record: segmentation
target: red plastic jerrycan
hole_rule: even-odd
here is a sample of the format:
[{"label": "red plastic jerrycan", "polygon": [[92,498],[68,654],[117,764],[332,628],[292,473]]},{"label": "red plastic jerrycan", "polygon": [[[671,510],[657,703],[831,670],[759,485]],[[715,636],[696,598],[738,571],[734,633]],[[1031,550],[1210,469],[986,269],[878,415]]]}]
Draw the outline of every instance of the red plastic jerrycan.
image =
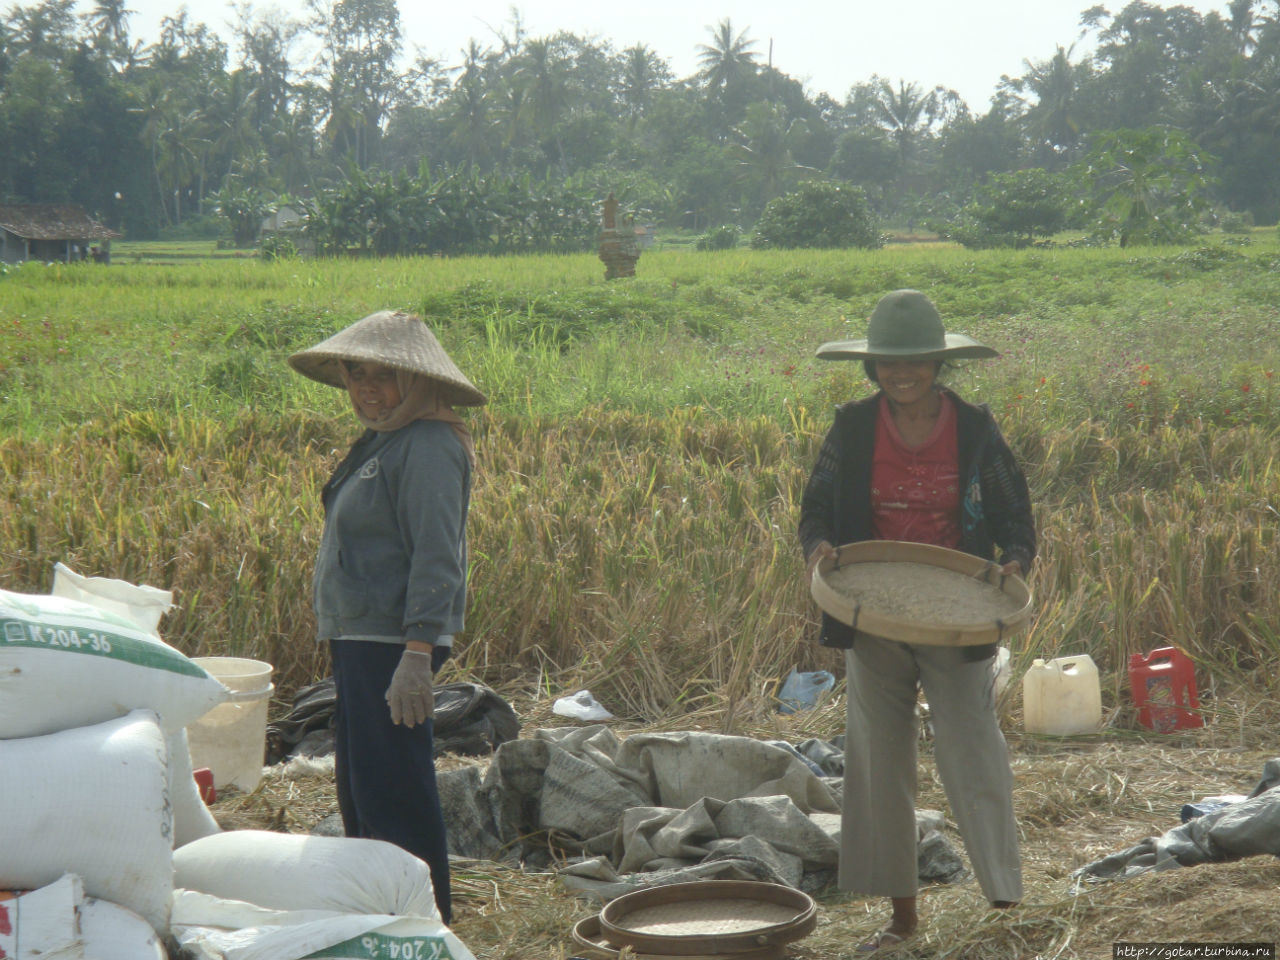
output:
[{"label": "red plastic jerrycan", "polygon": [[1167,733],[1179,729],[1199,728],[1205,725],[1198,705],[1193,662],[1176,647],[1161,647],[1146,655],[1132,654],[1129,663],[1129,675],[1132,697],[1138,709],[1138,720],[1141,725],[1161,733]]},{"label": "red plastic jerrycan", "polygon": [[212,770],[206,767],[193,770],[193,775],[200,796],[206,805],[210,805],[216,802],[216,792]]}]

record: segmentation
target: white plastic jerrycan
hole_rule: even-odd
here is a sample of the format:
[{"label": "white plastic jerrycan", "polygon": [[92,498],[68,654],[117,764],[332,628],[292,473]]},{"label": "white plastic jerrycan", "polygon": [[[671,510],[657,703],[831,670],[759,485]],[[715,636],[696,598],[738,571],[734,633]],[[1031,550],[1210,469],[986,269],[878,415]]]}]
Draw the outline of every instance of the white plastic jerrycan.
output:
[{"label": "white plastic jerrycan", "polygon": [[1025,732],[1062,736],[1097,732],[1101,724],[1101,703],[1099,677],[1096,665],[1087,654],[1050,660],[1036,659],[1023,677],[1023,711]]}]

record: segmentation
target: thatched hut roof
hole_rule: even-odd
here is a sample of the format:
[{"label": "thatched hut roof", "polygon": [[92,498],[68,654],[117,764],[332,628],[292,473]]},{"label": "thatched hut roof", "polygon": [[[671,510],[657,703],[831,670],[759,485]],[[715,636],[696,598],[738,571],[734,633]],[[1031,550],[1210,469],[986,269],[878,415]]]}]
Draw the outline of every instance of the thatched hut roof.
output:
[{"label": "thatched hut roof", "polygon": [[0,227],[26,240],[102,240],[120,237],[118,233],[93,220],[81,206],[74,204],[12,204],[0,206]]}]

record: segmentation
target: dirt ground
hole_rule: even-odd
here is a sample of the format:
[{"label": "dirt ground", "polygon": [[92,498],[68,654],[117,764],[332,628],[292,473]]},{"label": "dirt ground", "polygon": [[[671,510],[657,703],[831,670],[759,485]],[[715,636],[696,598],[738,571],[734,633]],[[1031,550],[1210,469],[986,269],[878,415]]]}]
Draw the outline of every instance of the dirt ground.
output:
[{"label": "dirt ground", "polygon": [[[1178,826],[1182,804],[1215,794],[1247,794],[1258,782],[1264,761],[1280,755],[1277,731],[1280,704],[1254,693],[1214,698],[1207,728],[1162,735],[1131,729],[1133,718],[1113,712],[1099,735],[1064,739],[1024,736],[1016,707],[1003,717],[1015,779],[1015,804],[1021,826],[1026,900],[1013,911],[991,911],[973,881],[921,890],[922,923],[916,937],[891,955],[904,958],[1112,958],[1116,942],[1226,945],[1243,942],[1280,943],[1280,859],[1265,856],[1173,870],[1097,885],[1073,895],[1068,875],[1076,868]],[[480,960],[567,960],[578,951],[569,933],[575,921],[600,909],[563,891],[551,875],[523,872],[469,860],[454,865],[454,930]],[[220,796],[213,812],[224,828],[265,828],[303,833],[336,810],[330,775],[294,779],[268,776],[253,794]],[[833,888],[819,896],[819,925],[812,934],[790,947],[794,960],[839,960],[854,957],[856,944],[882,926],[888,916],[883,902],[849,898]],[[693,717],[685,724],[617,728],[620,735],[643,730],[701,729],[799,741],[815,736],[828,739],[841,731],[843,707],[840,701],[791,717]],[[919,806],[948,810],[926,737],[920,753]],[[542,705],[511,701],[524,720],[524,733],[561,723]],[[948,838],[961,851],[961,838],[950,828]]]}]

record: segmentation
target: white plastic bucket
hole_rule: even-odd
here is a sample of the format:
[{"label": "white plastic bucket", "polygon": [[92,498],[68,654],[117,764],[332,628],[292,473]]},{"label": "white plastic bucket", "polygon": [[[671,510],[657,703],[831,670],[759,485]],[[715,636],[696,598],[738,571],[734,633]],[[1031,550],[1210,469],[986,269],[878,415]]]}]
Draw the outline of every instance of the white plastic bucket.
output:
[{"label": "white plastic bucket", "polygon": [[1101,724],[1101,703],[1099,678],[1096,666],[1087,654],[1058,658],[1048,662],[1037,658],[1023,677],[1023,699],[1024,729],[1029,733],[1063,736],[1098,732]]},{"label": "white plastic bucket", "polygon": [[245,792],[253,791],[261,779],[264,760],[268,704],[274,689],[271,679],[273,668],[270,664],[253,659],[229,657],[201,657],[192,659],[233,692],[231,700],[215,707],[187,728],[192,765],[196,770],[206,766],[211,770],[216,788],[235,787]]}]

